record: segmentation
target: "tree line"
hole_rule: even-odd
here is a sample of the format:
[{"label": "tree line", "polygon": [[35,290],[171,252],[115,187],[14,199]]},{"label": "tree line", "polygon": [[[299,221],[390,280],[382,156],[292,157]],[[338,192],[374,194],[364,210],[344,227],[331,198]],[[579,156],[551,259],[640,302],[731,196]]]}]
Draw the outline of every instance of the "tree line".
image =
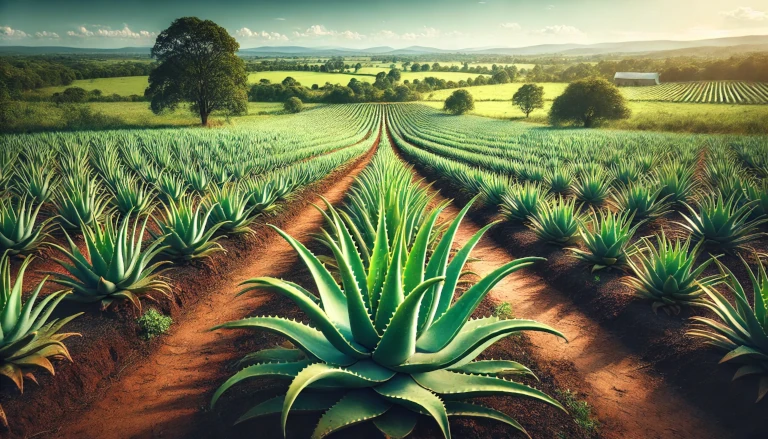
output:
[{"label": "tree line", "polygon": [[0,88],[6,92],[15,99],[20,99],[23,92],[45,87],[70,85],[74,80],[116,77],[135,76],[147,76],[153,68],[153,63],[134,61],[106,62],[101,61],[63,58],[59,57],[55,59],[43,57],[15,57],[0,57]]}]

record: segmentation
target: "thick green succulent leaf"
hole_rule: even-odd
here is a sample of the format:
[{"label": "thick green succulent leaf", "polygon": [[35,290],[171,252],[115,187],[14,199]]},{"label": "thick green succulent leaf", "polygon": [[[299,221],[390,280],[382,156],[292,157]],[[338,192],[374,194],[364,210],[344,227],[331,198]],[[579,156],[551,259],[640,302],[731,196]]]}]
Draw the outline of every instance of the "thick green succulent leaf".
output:
[{"label": "thick green succulent leaf", "polygon": [[370,297],[370,310],[373,315],[377,313],[381,291],[388,268],[389,258],[389,244],[386,226],[386,212],[382,207],[380,211],[378,223],[376,230],[376,235],[368,269],[367,286]]},{"label": "thick green succulent leaf", "polygon": [[412,290],[422,282],[424,278],[426,259],[430,239],[432,236],[432,231],[440,213],[444,210],[445,204],[433,210],[430,216],[421,226],[417,234],[413,245],[411,248],[406,261],[403,276],[403,289],[406,296],[410,294]]},{"label": "thick green succulent leaf", "polygon": [[414,429],[418,421],[419,415],[412,411],[401,406],[395,405],[382,415],[373,420],[373,424],[389,439],[403,439],[409,435]]},{"label": "thick green succulent leaf", "polygon": [[241,293],[254,289],[265,289],[282,295],[292,300],[309,318],[315,327],[321,331],[326,338],[336,349],[344,354],[357,359],[365,358],[369,356],[369,351],[364,347],[356,343],[350,334],[345,336],[334,324],[328,317],[322,308],[317,304],[306,296],[303,292],[292,285],[279,279],[265,277],[261,278],[256,278],[245,282],[244,285],[249,285]]},{"label": "thick green succulent leaf", "polygon": [[450,429],[445,408],[441,400],[431,392],[418,384],[409,375],[398,374],[392,379],[381,385],[374,387],[374,390],[386,399],[395,404],[403,406],[413,411],[428,413],[438,423],[445,438],[450,439]]},{"label": "thick green succulent leaf", "polygon": [[[292,409],[293,412],[315,412],[328,410],[340,400],[343,395],[337,392],[316,392],[311,394],[307,393],[301,394],[294,402]],[[267,400],[253,407],[238,419],[235,423],[236,425],[245,421],[260,417],[277,414],[282,412],[285,395],[280,395]]]},{"label": "thick green succulent leaf", "polygon": [[287,379],[291,379],[295,377],[312,362],[309,360],[300,360],[302,361],[287,363],[268,363],[256,364],[245,368],[231,377],[218,388],[211,399],[210,407],[213,408],[220,397],[229,389],[233,386],[247,379],[269,377]]},{"label": "thick green succulent leaf", "polygon": [[514,260],[497,269],[475,284],[458,299],[454,305],[450,308],[433,324],[427,329],[419,339],[417,345],[418,349],[428,352],[436,352],[445,347],[460,332],[466,321],[483,299],[497,283],[510,274],[520,269],[531,265],[537,261],[545,260],[544,258],[531,257]]},{"label": "thick green succulent leaf", "polygon": [[306,358],[306,355],[301,350],[297,349],[286,348],[279,346],[275,346],[277,347],[264,349],[248,354],[239,361],[237,365],[244,366],[260,363],[275,362],[294,362],[302,360]]},{"label": "thick green succulent leaf", "polygon": [[316,358],[324,362],[343,366],[353,364],[355,359],[337,350],[325,337],[321,332],[299,322],[277,317],[254,317],[230,322],[216,326],[211,329],[258,329],[277,334],[286,338],[312,358]]},{"label": "thick green succulent leaf", "polygon": [[312,435],[312,439],[321,439],[335,432],[352,425],[370,420],[378,417],[385,413],[392,405],[376,393],[369,389],[361,389],[357,390],[353,390],[348,393],[325,413],[323,414]]},{"label": "thick green succulent leaf", "polygon": [[471,252],[482,237],[489,229],[499,222],[493,222],[478,230],[470,239],[454,256],[451,261],[446,270],[446,281],[442,288],[442,290],[435,314],[435,318],[439,319],[449,308],[453,299],[454,293],[460,277]]},{"label": "thick green succulent leaf", "polygon": [[509,360],[481,360],[458,366],[453,366],[446,369],[462,373],[484,375],[527,375],[535,378],[535,374],[527,367],[517,362]]},{"label": "thick green succulent leaf", "polygon": [[[466,214],[479,195],[468,202],[466,206],[462,209],[447,229],[436,247],[430,259],[426,269],[425,278],[431,278],[445,275],[453,241],[458,230],[460,224]],[[442,291],[441,285],[436,285],[424,301],[423,300],[419,326],[420,332],[431,326],[433,319],[435,318]]]},{"label": "thick green succulent leaf", "polygon": [[304,389],[315,383],[328,379],[336,379],[338,385],[348,388],[362,388],[375,386],[390,380],[394,374],[368,361],[362,361],[347,369],[335,367],[324,363],[318,363],[310,365],[298,373],[290,385],[285,397],[281,419],[282,431],[285,436],[287,420],[288,415],[294,402]]},{"label": "thick green succulent leaf", "polygon": [[398,229],[393,245],[394,249],[382,288],[382,292],[375,316],[375,327],[380,333],[384,331],[400,305],[404,300],[403,283],[403,278],[402,273],[404,256],[404,230],[402,227]]},{"label": "thick green succulent leaf", "polygon": [[332,322],[342,330],[350,331],[349,318],[347,310],[347,300],[341,289],[336,283],[333,277],[330,273],[317,258],[302,244],[277,227],[269,225],[276,231],[295,249],[311,273],[318,290],[324,310]]},{"label": "thick green succulent leaf", "polygon": [[418,314],[423,297],[432,286],[443,281],[445,277],[437,277],[423,282],[415,288],[412,292],[398,308],[385,330],[380,341],[373,354],[374,361],[386,366],[400,364],[404,362],[415,353],[418,324]]},{"label": "thick green succulent leaf", "polygon": [[524,428],[515,420],[509,416],[499,411],[479,405],[455,401],[447,401],[445,405],[449,417],[474,417],[495,420],[509,425],[529,437],[530,437]]},{"label": "thick green succulent leaf", "polygon": [[486,376],[468,375],[445,370],[438,370],[433,372],[417,373],[411,375],[418,384],[431,391],[450,399],[460,399],[483,396],[504,395],[526,397],[544,402],[566,411],[564,407],[555,399],[538,390],[528,386],[499,378]]}]

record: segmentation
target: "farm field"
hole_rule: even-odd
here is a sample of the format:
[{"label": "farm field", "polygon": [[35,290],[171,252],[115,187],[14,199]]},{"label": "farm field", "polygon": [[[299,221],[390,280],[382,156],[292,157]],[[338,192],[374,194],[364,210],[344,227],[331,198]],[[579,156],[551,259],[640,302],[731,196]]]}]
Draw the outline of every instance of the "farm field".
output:
[{"label": "farm field", "polygon": [[739,81],[704,81],[700,82],[676,83],[662,84],[658,86],[644,87],[626,87],[621,89],[629,100],[704,103],[757,104],[768,104],[768,84],[762,83],[754,83]]},{"label": "farm field", "polygon": [[[455,437],[518,438],[523,427],[534,438],[662,437],[672,430],[682,439],[753,437],[768,428],[761,405],[753,403],[760,389],[758,376],[731,381],[739,366],[720,359],[733,349],[763,349],[746,336],[710,346],[705,343],[721,326],[700,326],[731,312],[723,305],[752,293],[751,271],[759,277],[768,243],[768,137],[550,128],[476,116],[448,116],[424,104],[330,104],[285,116],[267,106],[251,107],[270,114],[240,118],[230,126],[6,135],[0,138],[0,225],[3,275],[24,280],[23,302],[34,301],[33,288],[52,272],[37,300],[63,299],[52,316],[64,325],[38,337],[75,332],[54,350],[26,353],[4,374],[15,379],[0,391],[0,401],[14,437],[135,437],[154,431],[171,438],[199,437],[202,431],[223,437],[282,437],[280,413],[298,383],[304,383],[292,405],[295,412],[314,406],[326,410],[348,397],[356,403],[338,416],[353,421],[378,403],[409,419],[414,437],[434,439],[445,435],[427,418],[397,404],[400,386],[410,386],[411,395],[463,397],[430,407]],[[291,436],[306,437],[326,425],[328,416],[306,417],[312,422],[295,422],[293,412],[286,426]],[[393,431],[383,422],[355,425],[334,437],[356,437]],[[38,387],[21,374],[50,356],[55,376],[34,369]],[[138,318],[149,311],[173,318],[170,328]],[[317,393],[306,380],[322,380],[337,393]],[[709,227],[701,219],[732,220],[731,228]],[[14,222],[24,222],[25,233],[9,233]],[[74,291],[68,296],[55,296],[61,287]],[[733,330],[756,331],[739,324]]]},{"label": "farm field", "polygon": [[[628,120],[608,121],[601,125],[606,128],[629,130],[658,131],[702,133],[722,133],[768,134],[768,106],[757,106],[718,104],[703,104],[663,102],[628,101],[627,106],[633,112]],[[531,113],[530,118],[526,119],[524,113],[509,100],[500,101],[476,101],[472,115],[540,124],[549,124],[548,113],[553,104],[545,99],[544,108],[535,110]],[[423,101],[422,104],[437,109],[442,109],[443,101]]]},{"label": "farm field", "polygon": [[[506,84],[499,84],[478,86],[466,87],[462,88],[470,92],[476,101],[481,101],[504,100],[511,101],[513,94],[525,83],[510,83]],[[540,83],[536,85],[544,86],[544,100],[549,101],[563,93],[568,84],[566,83]],[[423,99],[429,101],[444,101],[455,90],[451,89],[445,89],[423,94]]]}]

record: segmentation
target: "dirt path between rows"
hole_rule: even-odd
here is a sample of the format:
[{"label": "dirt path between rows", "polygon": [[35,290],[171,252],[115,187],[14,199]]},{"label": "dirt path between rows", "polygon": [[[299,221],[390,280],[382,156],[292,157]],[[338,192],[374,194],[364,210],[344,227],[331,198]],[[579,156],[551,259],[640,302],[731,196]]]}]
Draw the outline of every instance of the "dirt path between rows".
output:
[{"label": "dirt path between rows", "polygon": [[[265,301],[265,297],[251,295],[234,298],[240,283],[247,279],[260,276],[287,277],[297,258],[296,254],[286,242],[273,232],[260,250],[253,253],[251,264],[228,273],[226,282],[214,291],[201,291],[200,295],[206,298],[187,311],[163,339],[162,345],[139,365],[127,371],[102,396],[82,413],[70,415],[76,422],[66,425],[50,437],[63,438],[115,438],[198,437],[202,435],[200,413],[207,408],[212,392],[222,383],[221,372],[225,367],[245,354],[236,350],[234,341],[238,336],[238,331],[207,331],[214,325],[248,316]],[[323,217],[313,206],[307,205],[284,230],[304,243],[311,238],[307,235],[322,227]],[[368,153],[365,158],[346,171],[321,194],[333,204],[341,202],[356,175],[360,173],[371,159],[373,153]],[[319,195],[311,195],[310,202],[321,205]]]},{"label": "dirt path between rows", "polygon": [[[620,338],[608,332],[580,311],[567,295],[547,284],[546,280],[527,269],[509,276],[492,290],[491,296],[497,300],[511,303],[515,318],[533,319],[552,326],[565,334],[570,343],[554,339],[550,334],[528,333],[533,349],[532,355],[536,363],[556,364],[564,361],[571,362],[579,379],[590,387],[586,399],[593,408],[601,424],[600,437],[612,439],[719,439],[731,436],[701,411],[690,405],[651,370],[624,345]],[[536,255],[518,255],[500,246],[487,235],[475,247],[472,256],[480,260],[470,264],[471,269],[479,275],[484,276],[505,263],[516,258]],[[463,245],[483,226],[466,217],[462,223],[456,239],[456,245]],[[451,203],[444,211],[445,218],[454,218],[461,208]],[[439,194],[435,200],[439,202],[447,199]]]}]

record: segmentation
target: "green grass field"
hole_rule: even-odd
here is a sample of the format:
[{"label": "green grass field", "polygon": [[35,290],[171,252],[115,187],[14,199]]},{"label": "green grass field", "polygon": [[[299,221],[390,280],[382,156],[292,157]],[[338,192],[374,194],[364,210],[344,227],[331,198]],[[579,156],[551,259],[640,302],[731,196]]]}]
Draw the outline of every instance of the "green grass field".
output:
[{"label": "green grass field", "polygon": [[[498,101],[511,100],[514,94],[524,83],[515,82],[515,83],[465,87],[472,95],[476,101]],[[540,83],[544,88],[544,100],[551,100],[563,93],[568,84],[564,83]],[[435,101],[443,101],[455,91],[455,89],[444,89],[435,91],[424,95],[424,100]]]},{"label": "green grass field", "polygon": [[[752,105],[704,104],[661,102],[638,102],[630,101],[628,104],[632,112],[631,118],[624,120],[607,122],[603,126],[607,128],[634,130],[704,133],[768,134],[768,106]],[[552,103],[547,101],[544,108],[535,110],[527,120],[522,112],[509,101],[476,101],[474,110],[471,114],[487,117],[547,124],[548,120],[547,116]],[[440,101],[425,101],[424,104],[434,108],[441,109],[444,103]]]}]

